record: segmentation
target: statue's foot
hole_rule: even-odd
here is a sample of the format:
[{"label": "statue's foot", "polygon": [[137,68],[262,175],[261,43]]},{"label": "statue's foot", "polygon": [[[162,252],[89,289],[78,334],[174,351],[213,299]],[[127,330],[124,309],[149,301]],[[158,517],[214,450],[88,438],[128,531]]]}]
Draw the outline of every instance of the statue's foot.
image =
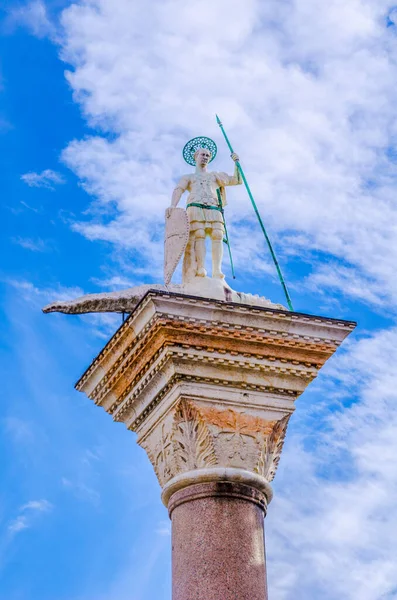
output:
[{"label": "statue's foot", "polygon": [[196,276],[201,277],[205,277],[207,276],[207,272],[205,268],[199,268],[197,271]]},{"label": "statue's foot", "polygon": [[221,271],[217,271],[213,273],[212,277],[216,279],[224,279],[225,277],[225,276]]}]

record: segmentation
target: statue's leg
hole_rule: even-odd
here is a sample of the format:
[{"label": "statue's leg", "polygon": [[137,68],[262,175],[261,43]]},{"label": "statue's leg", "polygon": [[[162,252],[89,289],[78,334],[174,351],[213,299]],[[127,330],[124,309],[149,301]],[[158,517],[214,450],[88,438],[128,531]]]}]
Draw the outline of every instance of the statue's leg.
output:
[{"label": "statue's leg", "polygon": [[198,228],[195,232],[195,245],[196,271],[196,276],[206,277],[207,273],[205,267],[205,228]]},{"label": "statue's leg", "polygon": [[195,275],[196,271],[196,263],[194,253],[195,236],[195,232],[190,231],[189,238],[185,251],[183,260],[182,275],[182,283],[187,283],[193,279]]},{"label": "statue's leg", "polygon": [[214,223],[211,231],[212,247],[212,278],[224,279],[225,275],[221,271],[223,255],[223,242],[224,232],[223,225],[219,223]]}]

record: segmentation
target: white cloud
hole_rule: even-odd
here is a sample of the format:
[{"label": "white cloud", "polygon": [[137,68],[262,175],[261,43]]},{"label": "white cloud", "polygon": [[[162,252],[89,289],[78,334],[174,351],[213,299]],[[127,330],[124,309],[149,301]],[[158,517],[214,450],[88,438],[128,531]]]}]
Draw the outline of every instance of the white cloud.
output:
[{"label": "white cloud", "polygon": [[9,535],[12,537],[21,531],[30,528],[33,524],[38,513],[43,513],[51,511],[53,509],[53,505],[48,501],[44,499],[39,500],[32,500],[20,507],[18,516],[9,523],[8,528]]},{"label": "white cloud", "polygon": [[21,178],[29,187],[41,187],[49,189],[54,191],[56,185],[64,184],[65,181],[61,174],[57,172],[50,169],[46,169],[41,172],[42,173],[30,172],[22,175]]},{"label": "white cloud", "polygon": [[14,535],[19,532],[29,527],[26,516],[21,515],[23,516],[19,516],[10,523],[8,527],[8,530],[10,534]]},{"label": "white cloud", "polygon": [[23,201],[19,201],[21,202],[19,203],[27,209],[38,214],[43,211],[42,210],[42,209],[35,207],[30,206],[27,202]]},{"label": "white cloud", "polygon": [[35,252],[44,252],[48,250],[48,246],[46,242],[42,239],[38,238],[35,240],[28,238],[17,237],[12,239],[12,241],[23,248]]},{"label": "white cloud", "polygon": [[[232,170],[228,152],[213,118],[218,111],[243,162],[265,220],[274,232],[303,234],[309,248],[331,254],[335,260],[359,270],[376,288],[384,287],[386,298],[397,297],[394,269],[397,258],[397,212],[395,200],[396,164],[389,151],[396,144],[396,49],[394,28],[385,26],[392,4],[384,0],[332,0],[324,4],[309,0],[269,1],[249,0],[243,7],[236,1],[204,1],[197,6],[179,0],[153,1],[148,12],[144,0],[126,1],[97,0],[73,5],[63,12],[62,57],[74,67],[66,76],[89,122],[118,135],[110,140],[98,135],[71,142],[64,153],[64,160],[79,176],[88,192],[96,197],[88,219],[74,227],[90,239],[103,239],[140,253],[149,270],[161,260],[161,234],[164,208],[169,204],[174,178],[186,170],[180,151],[188,138],[207,133],[218,141],[219,151],[216,168]],[[260,234],[244,189],[231,190],[228,217],[234,224],[249,219],[255,241],[245,253],[236,251],[237,267],[248,268],[261,247]],[[316,258],[309,256],[316,269]]]},{"label": "white cloud", "polygon": [[99,492],[86,484],[82,481],[72,481],[62,476],[61,480],[62,486],[66,489],[71,490],[78,499],[93,504],[94,506],[98,506],[100,502],[100,496]]},{"label": "white cloud", "polygon": [[24,280],[13,280],[11,279],[6,282],[14,288],[18,290],[21,295],[31,304],[40,306],[45,302],[61,300],[69,300],[77,297],[83,294],[83,289],[76,287],[65,287],[58,284],[53,288],[40,288],[36,286],[31,282]]},{"label": "white cloud", "polygon": [[[30,305],[38,309],[42,309],[46,304],[62,300],[71,300],[84,295],[84,291],[78,287],[66,287],[58,284],[51,288],[41,288],[26,280],[17,280],[9,279],[7,281],[8,285],[16,289],[26,302]],[[121,318],[120,314],[112,313],[90,313],[92,314],[79,315],[79,319],[83,320],[90,324],[91,328],[91,333],[103,339],[109,339],[121,324]]]},{"label": "white cloud", "polygon": [[336,291],[343,296],[348,296],[360,299],[374,307],[383,307],[391,302],[390,289],[386,288],[379,282],[375,282],[370,280],[367,275],[361,273],[359,269],[355,269],[351,267],[345,267],[335,262],[333,263],[320,265],[314,273],[307,278],[306,285],[318,293],[325,294],[332,290]]},{"label": "white cloud", "polygon": [[397,329],[381,331],[352,345],[326,368],[328,375],[316,397],[326,397],[306,412],[307,417],[293,438],[289,437],[276,481],[276,495],[267,520],[270,587],[274,600],[301,600],[311,597],[320,597],[329,600],[338,598],[368,600],[391,599],[396,597],[397,575],[395,567],[397,515],[395,500],[397,492],[397,470],[395,466],[397,418],[395,411],[397,399],[397,375],[393,366],[397,358]]},{"label": "white cloud", "polygon": [[38,500],[40,501],[35,500],[30,501],[21,507],[21,511],[30,511],[47,512],[52,509],[52,504],[46,500],[42,500]]},{"label": "white cloud", "polygon": [[41,38],[53,35],[54,31],[54,27],[49,18],[48,15],[45,3],[40,0],[33,0],[15,7],[8,14],[6,22],[6,28],[13,29],[18,26],[26,27],[31,33],[37,37]]}]

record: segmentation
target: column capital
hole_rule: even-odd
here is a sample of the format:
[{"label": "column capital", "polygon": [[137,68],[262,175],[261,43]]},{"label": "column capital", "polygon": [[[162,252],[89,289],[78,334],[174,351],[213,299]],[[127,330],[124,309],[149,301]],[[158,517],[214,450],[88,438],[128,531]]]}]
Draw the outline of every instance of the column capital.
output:
[{"label": "column capital", "polygon": [[355,325],[350,322],[261,307],[252,306],[150,290],[93,362],[76,386],[110,414],[115,421],[122,422],[138,436],[138,442],[146,451],[163,490],[163,501],[167,505],[172,494],[192,485],[225,481],[250,486],[266,497],[266,503],[271,500],[271,482],[277,469],[288,424],[296,400]]},{"label": "column capital", "polygon": [[228,408],[220,410],[208,405],[204,400],[194,402],[182,398],[168,414],[161,427],[154,427],[146,437],[139,442],[146,451],[153,465],[163,491],[162,498],[166,506],[171,495],[177,491],[193,484],[226,481],[241,483],[251,486],[266,494],[268,503],[272,497],[270,482],[274,476],[280,456],[289,418],[289,413],[278,421],[264,419],[248,413],[246,407],[244,413]]}]

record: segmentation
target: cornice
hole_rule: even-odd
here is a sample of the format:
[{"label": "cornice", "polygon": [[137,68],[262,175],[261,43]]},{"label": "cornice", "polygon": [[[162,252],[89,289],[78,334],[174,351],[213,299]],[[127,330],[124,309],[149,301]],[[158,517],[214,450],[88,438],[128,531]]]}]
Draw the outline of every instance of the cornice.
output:
[{"label": "cornice", "polygon": [[[295,367],[300,367],[301,377],[304,371],[303,367],[318,370],[321,364],[308,361],[282,358],[275,356],[272,352],[257,353],[253,353],[223,350],[209,346],[190,344],[176,344],[170,339],[169,341],[165,340],[161,346],[134,378],[134,382],[138,380],[150,367],[164,348],[167,346],[179,347],[183,353],[189,352],[189,356],[195,357],[191,360],[200,361],[203,352],[210,352],[227,355],[233,354],[234,358],[219,358],[217,362],[235,366],[239,360],[248,359],[252,361],[258,360],[262,361],[266,360],[287,365],[290,364],[295,366],[293,367],[278,367],[279,372],[291,373],[296,374],[297,369]],[[164,325],[167,326],[163,319],[157,320],[154,317],[151,321],[151,325],[142,335],[135,339],[135,343],[131,343],[108,371],[90,394],[90,398],[94,400],[97,405],[101,400],[116,384],[122,377],[126,370],[132,366],[137,357],[154,337],[160,327]],[[201,353],[195,355],[190,352],[196,350]],[[277,367],[272,367],[268,366],[269,370],[277,370]],[[248,368],[253,368],[252,365]]]},{"label": "cornice", "polygon": [[[229,339],[231,335],[236,339],[277,346],[289,347],[298,350],[332,353],[342,342],[338,339],[326,339],[316,336],[303,335],[293,332],[273,330],[251,326],[243,327],[239,324],[233,324],[218,320],[197,318],[192,316],[177,315],[170,312],[159,312],[151,317],[138,336],[132,333],[132,338],[119,356],[93,391],[94,396],[116,372],[126,359],[131,364],[144,344],[148,343],[149,339],[154,336],[159,327],[169,327],[175,330],[193,331],[203,335],[226,335]],[[112,352],[125,333],[131,331],[133,320],[137,318],[151,300],[159,295],[166,299],[169,297],[180,301],[186,297],[157,292],[148,292],[137,308],[120,328],[76,384],[76,389],[81,390],[92,373]],[[309,317],[295,313],[285,313],[277,310],[260,307],[252,307],[195,298],[187,297],[190,302],[204,306],[212,305],[221,305],[223,309],[233,308],[245,313],[249,312],[262,313],[286,317],[292,320],[297,320],[336,324],[345,326],[349,329],[355,325],[351,322],[347,322],[315,317]]]},{"label": "cornice", "polygon": [[[256,355],[235,353],[235,355],[225,352],[225,356],[208,355],[203,353],[202,347],[199,352],[195,352],[193,347],[171,345],[161,347],[151,358],[133,379],[126,386],[124,390],[117,399],[107,410],[111,415],[121,405],[133,389],[139,384],[134,393],[134,399],[166,364],[167,360],[178,359],[195,363],[215,365],[222,367],[229,367],[246,371],[257,371],[266,374],[276,374],[280,376],[292,376],[304,379],[308,383],[316,377],[318,369],[296,361],[294,365],[288,366],[289,361],[274,359],[274,361],[282,364],[264,364],[265,357]],[[102,385],[97,394],[91,393],[90,398],[99,406],[103,398],[114,389],[110,381],[106,381],[107,385]],[[131,406],[133,399],[131,398],[125,403],[125,411]],[[211,353],[210,349],[203,352]],[[273,363],[273,356],[269,360]],[[218,350],[213,354],[219,354]]]}]

